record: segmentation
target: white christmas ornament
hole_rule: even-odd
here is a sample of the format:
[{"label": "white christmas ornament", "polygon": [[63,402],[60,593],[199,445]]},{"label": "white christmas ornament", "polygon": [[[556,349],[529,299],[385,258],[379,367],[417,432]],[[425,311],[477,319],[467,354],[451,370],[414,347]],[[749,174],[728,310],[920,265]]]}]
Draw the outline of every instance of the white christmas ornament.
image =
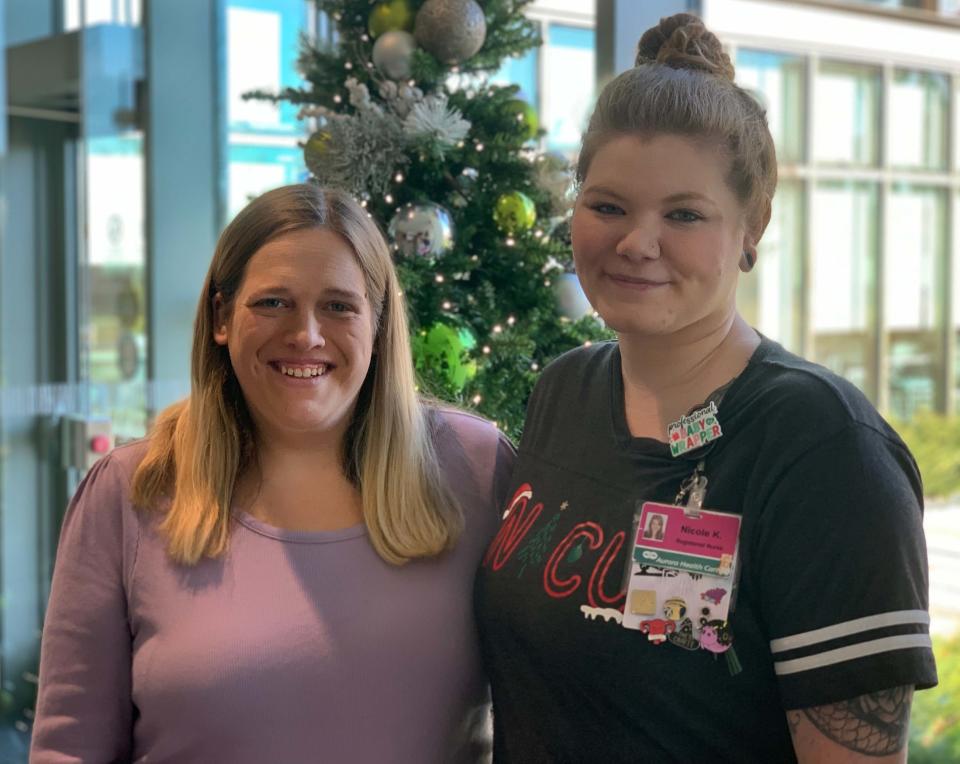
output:
[{"label": "white christmas ornament", "polygon": [[463,118],[460,111],[449,106],[445,94],[427,96],[422,100],[413,104],[404,121],[404,131],[407,136],[413,138],[430,138],[445,147],[451,147],[467,136],[472,124]]},{"label": "white christmas ornament", "polygon": [[416,48],[416,42],[412,34],[401,30],[391,30],[378,37],[373,47],[372,54],[373,63],[382,74],[392,80],[405,80],[410,77],[413,53]]}]

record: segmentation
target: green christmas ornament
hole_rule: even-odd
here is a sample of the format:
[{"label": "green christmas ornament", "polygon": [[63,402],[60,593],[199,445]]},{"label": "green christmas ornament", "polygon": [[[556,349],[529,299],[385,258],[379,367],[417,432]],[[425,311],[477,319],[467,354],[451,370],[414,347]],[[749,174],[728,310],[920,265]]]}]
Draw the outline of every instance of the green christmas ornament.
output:
[{"label": "green christmas ornament", "polygon": [[511,99],[505,103],[504,107],[513,119],[514,119],[522,126],[524,135],[526,140],[530,140],[536,137],[539,129],[539,119],[535,108],[527,102],[521,99]]},{"label": "green christmas ornament", "polygon": [[469,358],[468,350],[477,343],[470,331],[464,328],[457,329],[441,322],[437,322],[424,334],[419,335],[414,342],[414,350],[418,370],[431,372],[439,377],[453,390],[457,392],[461,391],[467,382],[477,374],[477,363]]},{"label": "green christmas ornament", "polygon": [[370,36],[375,38],[391,30],[401,30],[409,32],[413,29],[414,15],[408,0],[390,0],[376,4],[368,18],[368,29]]},{"label": "green christmas ornament", "polygon": [[527,195],[519,191],[513,191],[501,195],[497,200],[493,216],[494,221],[501,230],[509,234],[514,234],[528,230],[532,227],[536,220],[536,212],[534,203]]}]

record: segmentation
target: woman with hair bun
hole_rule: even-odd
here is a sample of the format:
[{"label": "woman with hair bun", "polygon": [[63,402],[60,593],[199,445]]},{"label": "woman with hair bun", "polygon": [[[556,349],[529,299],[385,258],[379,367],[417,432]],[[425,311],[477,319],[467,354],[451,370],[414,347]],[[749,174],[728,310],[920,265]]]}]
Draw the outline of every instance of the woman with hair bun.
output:
[{"label": "woman with hair bun", "polygon": [[513,459],[512,445],[486,420],[425,404],[416,393],[404,305],[387,243],[364,209],[345,193],[305,184],[277,188],[253,200],[222,233],[200,295],[194,328],[190,397],[163,412],[149,438],[117,449],[94,466],[77,491],[64,521],[45,623],[31,762],[150,762],[255,764],[309,762],[473,762],[489,751],[489,693],[481,669],[471,598],[475,570],[496,525]]},{"label": "woman with hair bun", "polygon": [[[752,277],[776,185],[776,152],[761,105],[734,82],[734,70],[719,41],[694,15],[677,14],[647,31],[640,40],[636,65],[603,88],[585,135],[577,169],[579,191],[572,223],[572,251],[584,292],[618,340],[573,350],[546,368],[531,398],[505,519],[483,562],[475,593],[484,655],[493,688],[495,762],[804,762],[905,761],[912,693],[938,681],[930,642],[920,474],[904,443],[855,387],[825,369],[791,354],[747,325],[736,309],[737,281]],[[663,533],[649,533],[654,512]]]}]

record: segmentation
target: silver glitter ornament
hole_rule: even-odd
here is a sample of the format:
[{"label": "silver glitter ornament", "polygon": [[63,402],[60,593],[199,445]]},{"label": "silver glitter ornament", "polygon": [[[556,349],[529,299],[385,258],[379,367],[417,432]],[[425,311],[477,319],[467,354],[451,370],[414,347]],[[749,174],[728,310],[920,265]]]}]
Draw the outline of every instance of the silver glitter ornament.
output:
[{"label": "silver glitter ornament", "polygon": [[410,77],[413,53],[416,47],[416,42],[412,34],[401,30],[391,30],[378,37],[372,49],[372,60],[379,71],[388,78],[394,80],[405,80]]},{"label": "silver glitter ornament", "polygon": [[452,217],[447,209],[439,205],[431,203],[410,203],[401,207],[389,224],[388,232],[396,250],[403,256],[436,259],[444,256],[452,250],[455,238]]},{"label": "silver glitter ornament", "polygon": [[417,13],[414,28],[414,33],[417,43],[441,62],[447,64],[458,64],[470,58],[480,50],[485,40],[486,32],[486,24],[483,10],[475,0],[426,0]]},{"label": "silver glitter ornament", "polygon": [[552,279],[553,288],[561,315],[573,321],[577,320],[593,312],[593,308],[587,298],[575,273],[562,273]]}]

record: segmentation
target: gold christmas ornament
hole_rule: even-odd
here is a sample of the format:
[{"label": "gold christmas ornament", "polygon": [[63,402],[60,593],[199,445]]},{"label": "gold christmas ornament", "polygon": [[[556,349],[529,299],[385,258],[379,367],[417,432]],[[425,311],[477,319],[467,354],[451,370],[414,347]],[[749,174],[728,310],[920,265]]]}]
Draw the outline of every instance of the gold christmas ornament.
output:
[{"label": "gold christmas ornament", "polygon": [[330,132],[324,129],[322,129],[313,133],[308,140],[304,148],[304,161],[311,173],[315,176],[320,176],[317,169],[318,163],[329,150],[332,136]]},{"label": "gold christmas ornament", "polygon": [[370,36],[376,38],[385,33],[392,30],[401,30],[410,31],[413,27],[414,15],[408,0],[389,0],[377,4],[371,12],[368,18],[368,29]]}]

